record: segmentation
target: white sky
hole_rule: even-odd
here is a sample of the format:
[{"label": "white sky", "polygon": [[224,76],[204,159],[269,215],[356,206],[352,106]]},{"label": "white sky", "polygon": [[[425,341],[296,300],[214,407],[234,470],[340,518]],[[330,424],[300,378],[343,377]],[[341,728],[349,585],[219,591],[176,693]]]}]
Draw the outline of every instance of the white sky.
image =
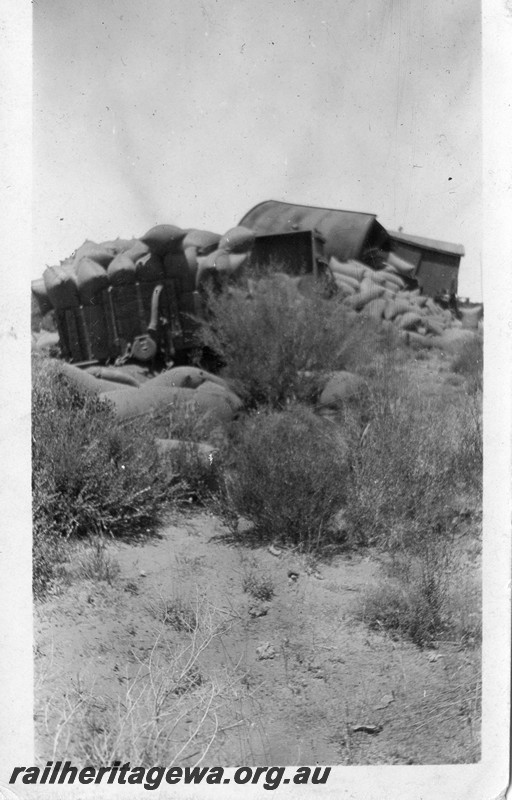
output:
[{"label": "white sky", "polygon": [[459,277],[459,293],[481,300],[481,195],[480,8],[477,0],[237,0],[79,0],[37,0],[34,4],[34,216],[33,277],[41,276],[44,266],[67,256],[86,238],[97,240],[142,234],[153,224],[166,222],[224,232],[257,203],[269,199],[373,212],[384,226],[464,244],[466,251]]}]

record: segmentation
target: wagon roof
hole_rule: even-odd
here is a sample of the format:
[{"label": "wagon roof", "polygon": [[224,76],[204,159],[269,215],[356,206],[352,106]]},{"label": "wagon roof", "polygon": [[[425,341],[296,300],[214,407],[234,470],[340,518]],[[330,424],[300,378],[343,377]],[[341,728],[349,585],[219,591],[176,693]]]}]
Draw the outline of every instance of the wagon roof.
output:
[{"label": "wagon roof", "polygon": [[418,246],[422,248],[453,255],[464,256],[465,252],[464,246],[460,244],[446,242],[439,240],[407,234],[397,231],[388,230],[389,236],[394,240],[401,243]]},{"label": "wagon roof", "polygon": [[360,257],[362,248],[373,241],[387,240],[387,234],[384,228],[377,222],[375,214],[303,205],[272,200],[267,200],[257,205],[247,212],[239,223],[253,229],[257,235],[283,233],[298,230],[317,230],[326,240],[326,256],[334,255],[341,260]]}]

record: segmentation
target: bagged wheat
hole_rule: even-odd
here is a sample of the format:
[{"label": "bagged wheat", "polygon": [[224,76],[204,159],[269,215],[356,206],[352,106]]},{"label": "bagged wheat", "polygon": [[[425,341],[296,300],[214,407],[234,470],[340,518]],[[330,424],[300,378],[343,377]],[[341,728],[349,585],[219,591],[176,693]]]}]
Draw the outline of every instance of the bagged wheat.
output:
[{"label": "bagged wheat", "polygon": [[204,413],[211,419],[221,423],[230,422],[243,406],[242,402],[236,394],[213,382],[207,381],[199,386],[195,391],[192,400],[194,406],[199,413]]},{"label": "bagged wheat", "polygon": [[383,317],[385,310],[388,301],[381,297],[370,301],[363,309],[363,313],[368,316],[372,318],[380,321]]},{"label": "bagged wheat", "polygon": [[402,277],[398,274],[386,267],[381,274],[385,276],[385,280],[393,284],[398,290],[405,289],[406,284]]},{"label": "bagged wheat", "polygon": [[109,251],[113,252],[113,256],[117,255],[120,253],[125,252],[131,248],[136,240],[132,239],[123,239],[118,237],[115,239],[102,242],[99,246]]},{"label": "bagged wheat", "polygon": [[396,301],[392,299],[387,299],[386,304],[386,308],[385,308],[383,316],[385,320],[390,321],[394,319],[398,315],[399,311]]},{"label": "bagged wheat", "polygon": [[401,275],[405,275],[409,276],[415,271],[415,265],[398,256],[394,253],[390,252],[387,257],[387,265],[392,268]]},{"label": "bagged wheat", "polygon": [[121,388],[119,384],[137,388],[142,384],[132,375],[120,368],[112,367],[106,367],[94,366],[83,370],[97,379],[104,381],[108,381],[119,385],[112,388]]},{"label": "bagged wheat", "polygon": [[356,293],[356,289],[355,289],[350,285],[339,275],[334,275],[334,280],[337,287],[347,296],[352,295]]},{"label": "bagged wheat", "polygon": [[243,226],[237,226],[227,231],[220,239],[217,246],[218,250],[225,251],[229,253],[246,253],[252,249],[255,239],[255,232]]},{"label": "bagged wheat", "polygon": [[180,252],[182,248],[182,243],[188,231],[183,230],[176,226],[167,224],[162,224],[153,227],[142,236],[139,239],[150,247],[151,252],[164,256],[168,253],[173,252]]},{"label": "bagged wheat", "polygon": [[427,297],[425,307],[430,311],[432,315],[437,316],[442,316],[443,310],[431,297]]},{"label": "bagged wheat", "polygon": [[241,268],[248,258],[248,252],[230,252],[222,249],[218,249],[206,256],[198,256],[198,267],[199,271],[213,269],[221,273],[232,274],[236,272]]},{"label": "bagged wheat", "polygon": [[346,299],[350,306],[356,310],[360,310],[368,303],[376,299],[382,295],[384,291],[383,287],[373,285],[373,286]]},{"label": "bagged wheat", "polygon": [[444,332],[444,325],[438,321],[429,316],[423,316],[423,322],[427,330],[431,333],[435,335],[442,335]]},{"label": "bagged wheat", "polygon": [[215,383],[225,390],[229,391],[229,387],[223,379],[207,371],[194,366],[180,366],[165,371],[161,373],[156,377],[152,379],[152,384],[158,386],[197,389],[199,386],[207,381]]},{"label": "bagged wheat", "polygon": [[86,257],[106,268],[115,256],[114,248],[107,247],[88,240],[86,240],[76,251],[74,259],[74,267],[77,268],[78,264],[82,258]]},{"label": "bagged wheat", "polygon": [[135,263],[141,258],[145,256],[150,253],[149,246],[139,240],[135,239],[131,241],[131,246],[125,250],[119,252],[123,252]]},{"label": "bagged wheat", "polygon": [[121,253],[115,257],[108,267],[107,272],[108,279],[110,284],[116,286],[133,283],[136,281],[136,267],[134,263],[127,253]]},{"label": "bagged wheat", "polygon": [[383,285],[389,291],[393,294],[393,295],[397,293],[398,287],[390,281],[386,280]]},{"label": "bagged wheat", "polygon": [[350,285],[355,291],[359,291],[361,286],[361,281],[358,279],[342,271],[338,270],[336,266],[330,267],[332,274],[335,279],[339,278],[345,282],[345,284]]},{"label": "bagged wheat", "polygon": [[199,251],[197,247],[193,246],[186,246],[183,251],[188,265],[189,270],[194,274],[196,273],[198,265],[198,255]]},{"label": "bagged wheat", "polygon": [[155,254],[148,253],[137,260],[135,266],[136,281],[145,282],[156,282],[164,280],[164,270],[162,258]]},{"label": "bagged wheat", "polygon": [[59,340],[60,338],[58,332],[41,331],[38,333],[32,335],[32,341],[31,348],[32,352],[49,353],[51,349],[59,345]]},{"label": "bagged wheat", "polygon": [[360,291],[365,292],[376,287],[377,287],[384,291],[384,287],[382,287],[373,280],[369,275],[365,275],[363,279],[360,284]]},{"label": "bagged wheat", "polygon": [[43,278],[40,278],[31,282],[31,288],[32,296],[35,300],[37,304],[37,308],[41,316],[44,316],[52,310],[52,305],[48,296],[46,286]]},{"label": "bagged wheat", "polygon": [[215,268],[221,272],[232,275],[239,271],[247,261],[248,257],[248,252],[232,252],[225,254],[220,252],[219,256],[215,261]]},{"label": "bagged wheat", "polygon": [[434,345],[434,339],[425,335],[411,331],[407,331],[405,340],[406,342],[411,348],[418,349],[432,348]]},{"label": "bagged wheat", "polygon": [[43,278],[48,298],[53,307],[58,310],[74,307],[80,305],[76,274],[71,263],[58,266],[51,266],[46,268],[43,274]]},{"label": "bagged wheat", "polygon": [[207,231],[194,229],[188,231],[183,240],[183,250],[189,247],[193,247],[197,249],[199,255],[206,255],[216,249],[217,249],[222,235]]},{"label": "bagged wheat", "polygon": [[177,403],[181,405],[191,400],[194,390],[184,388],[160,386],[154,386],[154,378],[137,389],[128,387],[100,394],[100,399],[107,400],[112,406],[117,417],[121,419],[128,419],[153,413],[159,415],[168,414]]},{"label": "bagged wheat", "polygon": [[106,269],[97,262],[86,256],[83,256],[76,266],[76,274],[79,296],[81,304],[88,305],[93,301],[95,297],[108,286],[109,282]]},{"label": "bagged wheat", "polygon": [[409,311],[403,314],[402,314],[395,318],[395,322],[397,323],[399,329],[404,330],[414,330],[422,321],[422,316],[414,311]]},{"label": "bagged wheat", "polygon": [[365,280],[368,279],[372,280],[375,283],[379,285],[384,285],[389,276],[382,271],[373,270],[369,269],[365,275]]},{"label": "bagged wheat", "polygon": [[99,379],[79,368],[65,362],[60,362],[58,368],[59,373],[64,376],[69,383],[81,392],[97,395],[115,390],[124,391],[130,389],[120,389],[120,385],[106,380]]},{"label": "bagged wheat", "polygon": [[336,371],[330,375],[325,385],[319,398],[319,405],[335,408],[344,403],[360,399],[367,395],[368,387],[364,379],[357,374],[345,371]]},{"label": "bagged wheat", "polygon": [[338,272],[352,278],[357,280],[359,283],[363,278],[368,268],[364,265],[354,260],[347,262],[341,262],[332,255],[329,261],[329,268],[334,272]]}]

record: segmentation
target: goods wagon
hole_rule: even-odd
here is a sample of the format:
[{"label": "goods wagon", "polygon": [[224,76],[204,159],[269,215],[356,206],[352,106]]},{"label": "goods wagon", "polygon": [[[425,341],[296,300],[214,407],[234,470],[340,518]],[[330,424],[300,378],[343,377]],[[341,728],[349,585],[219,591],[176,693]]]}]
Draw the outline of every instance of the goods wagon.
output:
[{"label": "goods wagon", "polygon": [[466,254],[462,245],[406,234],[401,231],[389,231],[391,243],[391,250],[399,256],[414,265],[414,276],[418,282],[423,294],[433,297],[454,296],[458,294],[458,275],[461,257]]},{"label": "goods wagon", "polygon": [[298,231],[314,231],[324,239],[324,254],[327,261],[333,256],[341,262],[357,259],[374,267],[374,259],[380,250],[388,251],[390,244],[389,235],[383,226],[378,223],[375,214],[348,211],[300,205],[271,200],[267,200],[259,204],[246,213],[239,224],[252,229],[257,236],[288,233]]}]

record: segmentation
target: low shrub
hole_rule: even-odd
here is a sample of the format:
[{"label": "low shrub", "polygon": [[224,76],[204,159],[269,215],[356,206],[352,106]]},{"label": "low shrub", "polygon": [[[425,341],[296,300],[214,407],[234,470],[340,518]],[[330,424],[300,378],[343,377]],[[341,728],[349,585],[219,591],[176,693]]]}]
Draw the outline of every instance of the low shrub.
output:
[{"label": "low shrub", "polygon": [[[226,448],[227,433],[224,428],[207,414],[199,412],[194,406],[186,402],[178,402],[173,406],[165,433],[167,438],[181,441],[181,445],[161,458],[162,464],[171,478],[175,487],[175,497],[178,502],[191,500],[202,505],[209,501],[218,488],[221,477],[224,452]],[[216,449],[208,460],[198,446],[201,443],[209,443]]]},{"label": "low shrub", "polygon": [[478,603],[471,597],[458,597],[454,589],[454,575],[460,569],[461,549],[455,540],[462,531],[466,517],[476,514],[481,502],[482,474],[482,446],[480,418],[473,398],[462,398],[460,404],[448,406],[442,397],[424,395],[408,380],[405,371],[390,369],[374,376],[370,404],[371,419],[361,437],[352,436],[349,499],[345,514],[350,538],[355,544],[373,545],[392,560],[386,570],[386,582],[367,597],[362,616],[371,626],[394,630],[421,646],[451,634],[463,636],[464,616],[470,619],[471,638],[478,626],[475,620],[479,615]]},{"label": "low shrub", "polygon": [[36,359],[33,364],[32,419],[32,456],[34,555],[34,584],[40,592],[51,579],[53,553],[63,538],[101,535],[118,536],[151,531],[157,523],[162,506],[170,497],[168,479],[157,458],[152,432],[141,420],[127,425],[118,422],[107,405],[74,389],[48,359]]},{"label": "low shrub", "polygon": [[422,647],[444,640],[457,641],[464,645],[477,644],[481,641],[481,594],[477,579],[468,580],[467,565],[461,563],[461,549],[452,532],[446,529],[436,531],[416,530],[416,535],[409,539],[409,546],[395,553],[385,569],[385,581],[366,593],[365,598],[359,609],[359,617],[372,628],[394,632]]},{"label": "low shrub", "polygon": [[223,365],[225,375],[233,381],[237,392],[249,406],[260,404],[282,409],[290,401],[309,402],[315,398],[319,390],[322,372],[339,369],[350,369],[368,361],[384,349],[389,349],[391,334],[373,320],[352,314],[334,298],[328,300],[318,293],[305,297],[278,279],[268,278],[261,289],[256,289],[250,298],[242,292],[214,294],[210,293],[208,299],[209,318],[201,324],[199,335],[201,343]]},{"label": "low shrub", "polygon": [[443,525],[457,513],[461,495],[471,495],[475,501],[475,490],[481,491],[482,473],[482,450],[479,418],[472,402],[462,403],[460,407],[448,406],[440,397],[424,396],[408,380],[405,371],[391,369],[387,369],[373,379],[369,421],[362,436],[353,439],[351,447],[350,502],[347,508],[347,516],[355,543],[376,544],[386,549],[403,546],[413,522],[423,530],[433,530],[439,525]]},{"label": "low shrub", "polygon": [[464,376],[468,384],[470,391],[475,392],[482,391],[483,387],[483,338],[477,335],[474,339],[465,343],[462,347],[460,352],[454,359],[450,367],[454,373]]},{"label": "low shrub", "polygon": [[295,405],[282,412],[270,410],[259,411],[240,424],[238,439],[233,449],[233,468],[227,480],[227,491],[230,503],[237,513],[254,523],[260,539],[293,543],[307,549],[317,548],[326,537],[332,518],[345,502],[346,478],[346,455],[343,441],[335,435],[333,424],[318,417],[306,407]]},{"label": "low shrub", "polygon": [[256,599],[262,601],[270,601],[273,597],[275,593],[275,588],[273,580],[271,576],[267,574],[260,574],[257,569],[253,568],[247,570],[244,575],[242,581],[242,585],[243,591],[249,594]]}]

